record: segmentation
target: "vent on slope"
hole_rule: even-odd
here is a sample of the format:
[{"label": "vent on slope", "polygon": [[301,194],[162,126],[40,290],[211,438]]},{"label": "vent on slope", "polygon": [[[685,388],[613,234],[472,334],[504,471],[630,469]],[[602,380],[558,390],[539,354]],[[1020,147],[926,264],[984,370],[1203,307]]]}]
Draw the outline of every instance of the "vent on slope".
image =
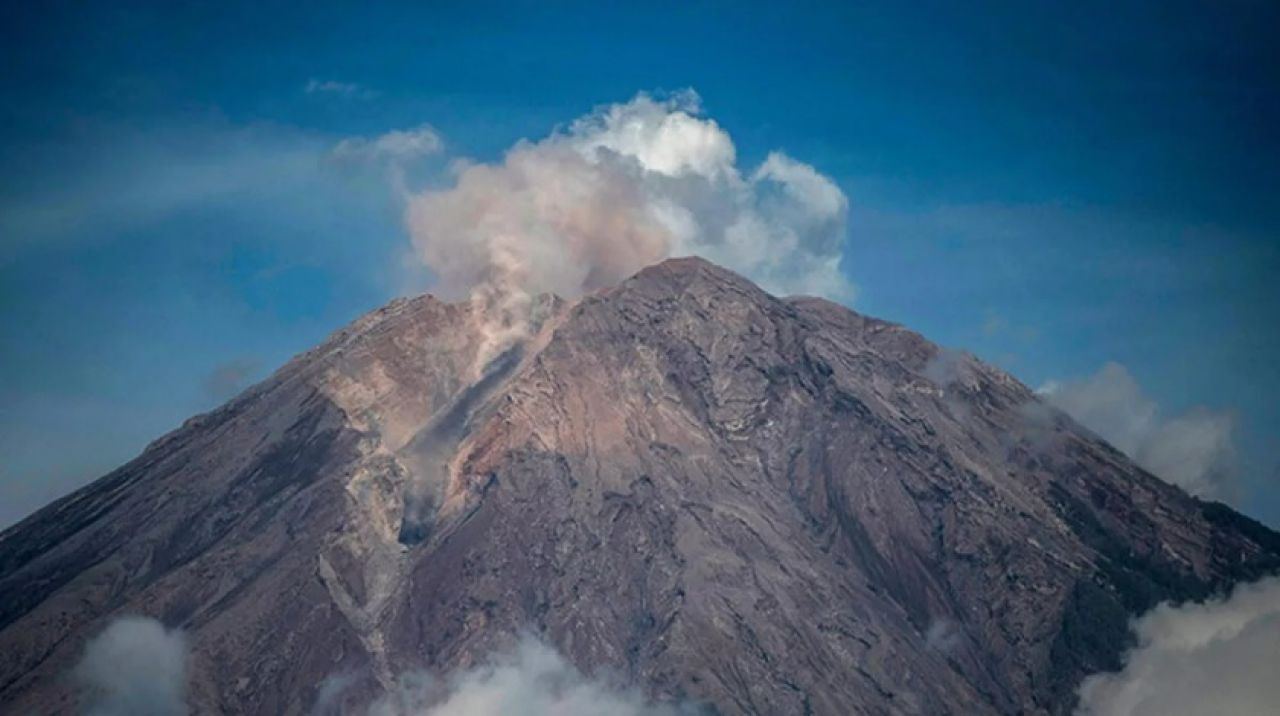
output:
[{"label": "vent on slope", "polygon": [[479,379],[462,390],[449,406],[406,447],[413,474],[406,489],[402,522],[398,537],[399,542],[405,545],[415,545],[427,539],[431,535],[437,501],[447,482],[449,463],[459,444],[466,435],[475,413],[519,363],[523,352],[523,345],[517,344],[496,357],[486,366]]}]

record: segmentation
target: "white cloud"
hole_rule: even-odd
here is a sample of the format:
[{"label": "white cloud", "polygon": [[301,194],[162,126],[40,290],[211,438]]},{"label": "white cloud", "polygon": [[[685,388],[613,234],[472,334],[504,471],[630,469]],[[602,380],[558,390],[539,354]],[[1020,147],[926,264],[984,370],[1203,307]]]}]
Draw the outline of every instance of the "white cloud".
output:
[{"label": "white cloud", "polygon": [[672,706],[653,704],[634,691],[612,686],[600,680],[586,677],[552,649],[534,639],[526,638],[511,652],[499,655],[486,664],[457,674],[442,682],[420,674],[413,674],[401,679],[397,688],[374,704],[369,711],[370,716],[505,716],[511,714],[526,716],[672,716],[695,713],[689,705]]},{"label": "white cloud", "polygon": [[341,140],[333,149],[333,157],[342,160],[389,160],[397,162],[409,161],[439,153],[443,148],[443,142],[438,133],[427,124],[415,128],[404,130],[393,130],[373,138],[353,137]]},{"label": "white cloud", "polygon": [[178,716],[187,712],[185,701],[186,683],[187,651],[185,639],[180,632],[166,629],[157,620],[141,617],[123,617],[115,620],[101,633],[87,644],[84,655],[74,671],[73,677],[84,692],[85,715],[90,716]]},{"label": "white cloud", "polygon": [[320,80],[316,78],[310,78],[305,86],[305,93],[310,94],[322,94],[333,95],[353,99],[371,99],[377,96],[376,92],[356,83],[331,80]]},{"label": "white cloud", "polygon": [[735,147],[728,133],[713,120],[702,116],[696,93],[686,92],[662,101],[641,93],[627,103],[602,107],[543,140],[517,142],[499,164],[459,163],[453,187],[421,193],[411,200],[407,219],[418,256],[438,277],[437,291],[452,297],[471,295],[503,307],[506,314],[518,313],[531,295],[550,291],[570,298],[615,283],[646,266],[671,256],[699,255],[745,274],[773,292],[817,294],[839,299],[850,298],[853,290],[840,271],[848,202],[834,182],[807,165],[776,151],[753,171],[744,174],[737,166]]},{"label": "white cloud", "polygon": [[1239,587],[1226,599],[1182,606],[1160,605],[1134,623],[1138,642],[1120,673],[1092,675],[1081,685],[1077,716],[1202,716],[1210,713],[1236,716],[1268,716],[1276,713],[1280,700],[1280,611],[1280,579],[1272,578]]},{"label": "white cloud", "polygon": [[1156,475],[1197,495],[1218,498],[1228,496],[1234,488],[1232,431],[1234,422],[1230,414],[1199,408],[1171,418],[1163,417],[1158,405],[1147,396],[1129,372],[1119,363],[1107,363],[1097,374],[1075,381],[1049,381],[1037,391],[1045,398]]}]

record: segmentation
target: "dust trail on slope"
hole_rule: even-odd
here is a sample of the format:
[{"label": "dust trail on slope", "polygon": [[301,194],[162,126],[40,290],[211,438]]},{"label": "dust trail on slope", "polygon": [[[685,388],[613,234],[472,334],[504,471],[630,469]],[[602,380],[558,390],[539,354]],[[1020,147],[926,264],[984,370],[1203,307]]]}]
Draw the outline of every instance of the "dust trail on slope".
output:
[{"label": "dust trail on slope", "polygon": [[523,356],[523,343],[517,343],[501,353],[485,367],[479,379],[462,390],[449,406],[429,425],[414,438],[405,449],[412,476],[405,492],[404,512],[398,541],[406,546],[420,543],[429,537],[434,525],[435,510],[448,483],[449,463],[459,444],[466,435],[476,411],[489,399],[496,388],[510,375]]}]

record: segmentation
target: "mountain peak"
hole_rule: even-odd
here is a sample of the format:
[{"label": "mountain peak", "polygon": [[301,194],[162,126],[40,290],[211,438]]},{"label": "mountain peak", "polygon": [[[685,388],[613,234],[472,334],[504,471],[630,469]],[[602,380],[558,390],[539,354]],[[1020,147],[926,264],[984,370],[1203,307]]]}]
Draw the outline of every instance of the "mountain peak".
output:
[{"label": "mountain peak", "polygon": [[730,270],[701,257],[690,256],[670,258],[641,270],[611,291],[624,291],[638,289],[649,291],[670,291],[677,295],[686,291],[706,291],[728,289],[750,292],[764,298],[767,294],[746,278]]}]

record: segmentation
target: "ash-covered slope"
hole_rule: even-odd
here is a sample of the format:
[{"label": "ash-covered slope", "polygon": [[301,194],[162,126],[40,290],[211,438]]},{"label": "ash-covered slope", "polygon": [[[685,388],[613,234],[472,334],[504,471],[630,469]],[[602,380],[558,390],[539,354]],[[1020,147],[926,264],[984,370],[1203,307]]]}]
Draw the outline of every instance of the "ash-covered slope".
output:
[{"label": "ash-covered slope", "polygon": [[1117,666],[1130,616],[1164,599],[1194,598],[1280,567],[1280,536],[1219,505],[1201,503],[1147,474],[995,368],[945,353],[912,332],[816,299],[777,299],[706,261],[682,258],[645,270],[619,287],[568,304],[550,297],[535,304],[534,336],[476,369],[485,348],[476,307],[421,298],[395,303],[362,319],[227,405],[154,443],[138,459],[0,535],[0,711],[59,714],[74,709],[65,675],[89,637],[115,615],[142,612],[186,631],[193,645],[191,703],[196,713],[307,714],[327,676],[351,675],[343,705],[356,712],[408,669],[446,670],[472,664],[523,630],[535,632],[588,672],[608,667],[662,700],[693,700],[726,714],[1066,713],[1084,674]]}]

